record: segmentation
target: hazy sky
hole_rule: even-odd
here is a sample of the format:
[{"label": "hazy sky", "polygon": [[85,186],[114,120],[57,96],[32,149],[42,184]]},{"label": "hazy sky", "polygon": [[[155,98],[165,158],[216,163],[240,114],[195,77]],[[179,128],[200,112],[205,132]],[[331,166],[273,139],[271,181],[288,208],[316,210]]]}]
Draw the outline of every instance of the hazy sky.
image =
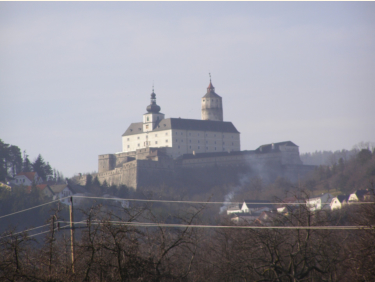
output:
[{"label": "hazy sky", "polygon": [[149,102],[154,80],[158,103],[166,117],[200,119],[201,98],[206,92],[210,72],[217,93],[223,97],[224,120],[232,122],[241,133],[241,149],[252,150],[263,144],[290,140],[300,146],[300,152],[349,149],[362,140],[375,142],[375,2],[48,2],[0,2],[0,137],[4,142],[19,146],[34,160],[39,153],[66,176],[97,170],[97,155],[121,151],[121,136],[131,122],[140,122]]}]

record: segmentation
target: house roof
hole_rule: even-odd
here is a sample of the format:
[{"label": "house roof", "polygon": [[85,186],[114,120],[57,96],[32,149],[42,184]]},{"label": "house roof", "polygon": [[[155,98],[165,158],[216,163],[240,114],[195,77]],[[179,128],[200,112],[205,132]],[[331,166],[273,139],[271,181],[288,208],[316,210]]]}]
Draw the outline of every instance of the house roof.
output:
[{"label": "house roof", "polygon": [[244,200],[244,202],[248,208],[259,208],[266,207],[273,208],[273,206],[270,201],[262,200]]},{"label": "house roof", "polygon": [[52,185],[50,186],[51,190],[55,193],[60,193],[64,188],[68,186],[67,184],[58,184],[56,185]]},{"label": "house roof", "polygon": [[274,152],[280,151],[280,146],[287,146],[298,147],[297,145],[290,141],[286,141],[282,142],[274,143],[262,145],[255,150],[257,152],[265,153]]},{"label": "house roof", "polygon": [[50,186],[52,191],[55,193],[59,193],[64,190],[64,188],[68,187],[69,190],[73,192],[73,194],[82,193],[87,193],[86,189],[82,186],[73,184],[57,184],[59,185],[54,185]]},{"label": "house roof", "polygon": [[25,176],[31,181],[32,181],[36,178],[34,177],[38,174],[35,172],[21,172],[16,175],[18,176]]},{"label": "house roof", "polygon": [[[207,120],[184,119],[178,118],[169,118],[167,119],[160,120],[155,129],[150,133],[154,132],[168,130],[172,129],[183,130],[208,131],[216,132],[235,133],[240,133],[231,122],[227,122]],[[132,123],[125,132],[122,136],[126,136],[143,133],[143,122],[139,122],[137,123]]]},{"label": "house roof", "polygon": [[367,190],[357,190],[355,191],[351,194],[355,194],[357,197],[358,198],[360,199],[361,198],[369,191]]},{"label": "house roof", "polygon": [[[47,188],[48,184],[39,184],[35,186],[37,187],[37,188],[42,191],[46,188]],[[26,187],[26,190],[29,194],[31,191],[32,187],[31,185]]]},{"label": "house roof", "polygon": [[339,202],[342,203],[344,201],[348,201],[349,195],[339,195],[336,197]]}]

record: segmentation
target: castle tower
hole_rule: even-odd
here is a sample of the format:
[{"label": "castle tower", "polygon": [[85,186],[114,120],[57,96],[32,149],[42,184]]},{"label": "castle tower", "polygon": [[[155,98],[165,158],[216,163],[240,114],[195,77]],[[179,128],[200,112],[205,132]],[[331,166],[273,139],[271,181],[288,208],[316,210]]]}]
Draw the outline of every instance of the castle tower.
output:
[{"label": "castle tower", "polygon": [[211,75],[210,78],[210,83],[207,89],[207,93],[202,97],[202,105],[201,116],[202,120],[203,120],[223,121],[223,119],[222,97],[215,93],[215,89],[211,81]]},{"label": "castle tower", "polygon": [[151,104],[147,106],[146,111],[147,109],[147,113],[143,115],[143,132],[148,132],[153,130],[159,122],[160,120],[164,119],[165,115],[161,113],[160,112],[161,108],[156,103],[156,94],[154,93],[154,89],[152,89],[151,98]]}]

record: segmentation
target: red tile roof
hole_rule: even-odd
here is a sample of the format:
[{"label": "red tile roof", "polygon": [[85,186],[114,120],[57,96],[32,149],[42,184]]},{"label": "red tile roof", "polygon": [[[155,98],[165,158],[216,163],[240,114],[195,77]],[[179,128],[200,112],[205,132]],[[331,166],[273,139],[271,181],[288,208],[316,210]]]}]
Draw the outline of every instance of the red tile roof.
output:
[{"label": "red tile roof", "polygon": [[21,172],[17,174],[17,176],[21,176],[23,175],[27,177],[30,181],[33,181],[35,177],[36,172]]}]

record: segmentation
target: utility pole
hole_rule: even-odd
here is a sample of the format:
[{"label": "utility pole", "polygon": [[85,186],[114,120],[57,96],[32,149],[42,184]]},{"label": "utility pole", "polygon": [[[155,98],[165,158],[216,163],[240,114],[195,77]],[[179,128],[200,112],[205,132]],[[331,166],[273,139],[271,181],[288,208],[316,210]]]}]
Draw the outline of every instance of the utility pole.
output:
[{"label": "utility pole", "polygon": [[52,266],[53,248],[53,244],[55,240],[54,236],[55,232],[55,220],[57,219],[56,214],[52,216],[51,224],[52,222],[51,231],[50,247],[49,262],[49,279],[51,279],[52,270]]},{"label": "utility pole", "polygon": [[74,273],[74,226],[73,205],[73,198],[71,195],[70,199],[71,203],[70,208],[70,218],[71,242],[71,255],[72,269],[72,273]]}]

